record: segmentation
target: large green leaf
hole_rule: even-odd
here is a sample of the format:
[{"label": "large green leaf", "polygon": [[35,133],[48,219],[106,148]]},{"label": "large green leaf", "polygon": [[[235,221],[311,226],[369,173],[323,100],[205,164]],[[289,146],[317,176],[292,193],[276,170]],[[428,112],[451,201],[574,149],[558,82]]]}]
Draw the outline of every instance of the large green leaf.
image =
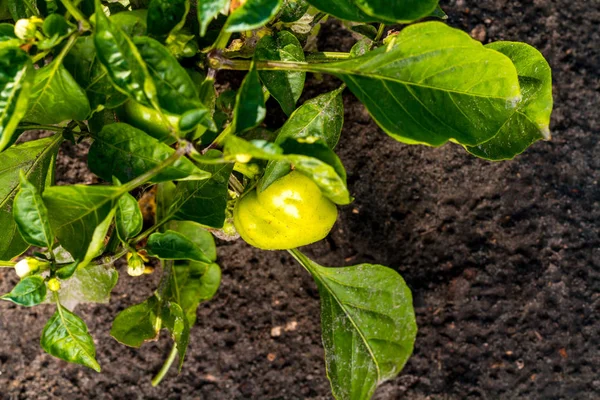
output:
[{"label": "large green leaf", "polygon": [[106,222],[114,212],[118,200],[125,192],[123,188],[112,186],[96,186],[75,185],[71,186],[55,186],[46,188],[42,196],[49,213],[50,224],[61,245],[76,259],[81,260],[89,259],[94,251],[90,251],[91,244],[98,244],[98,235],[97,228],[108,228]]},{"label": "large green leaf", "polygon": [[[289,115],[296,109],[296,103],[300,97],[304,88],[305,72],[285,71],[259,71],[259,75],[262,81],[271,94],[279,103],[286,114]],[[262,61],[288,61],[305,62],[304,52],[300,43],[296,37],[291,33],[287,31],[281,31],[270,36],[265,36],[258,42],[255,52],[255,59]]]},{"label": "large green leaf", "polygon": [[340,268],[329,268],[318,265],[296,250],[291,250],[292,254],[312,275],[317,285],[321,299],[321,312],[322,334],[328,375],[335,399],[369,400],[378,384],[394,377],[401,371],[412,352],[417,330],[411,292],[400,275],[391,269],[380,265],[363,264]]},{"label": "large green leaf", "polygon": [[523,97],[513,114],[490,140],[474,147],[466,147],[467,151],[479,157],[492,160],[502,160],[511,159],[522,152],[533,143],[539,140],[548,140],[550,136],[549,128],[550,116],[553,107],[551,69],[541,53],[534,48],[524,43],[508,42],[496,42],[485,46],[502,53],[511,59],[516,68]]},{"label": "large green leaf", "polygon": [[306,0],[312,5],[322,11],[341,19],[359,22],[406,23],[427,16],[433,12],[436,8],[438,0],[330,0]]},{"label": "large green leaf", "polygon": [[124,32],[105,15],[100,1],[96,0],[96,27],[94,35],[94,42],[98,59],[106,69],[109,77],[115,86],[138,102],[150,105],[156,105],[156,89],[145,64],[135,45],[125,32]]},{"label": "large green leaf", "polygon": [[41,347],[48,353],[63,360],[86,366],[98,372],[102,369],[95,358],[96,354],[95,346],[92,338],[84,321],[58,303],[56,312],[44,327],[41,338]]},{"label": "large green leaf", "polygon": [[27,54],[23,51],[14,47],[0,48],[0,152],[12,144],[16,138],[14,136],[17,125],[26,113],[30,93],[35,73],[33,65]]},{"label": "large green leaf", "polygon": [[37,71],[28,109],[25,120],[42,124],[56,124],[68,120],[85,120],[90,113],[90,105],[85,92],[78,84],[59,60],[55,61]]},{"label": "large green leaf", "polygon": [[179,232],[168,230],[163,233],[153,233],[148,239],[146,247],[149,255],[157,257],[161,259],[174,260],[189,260],[207,263],[211,263],[211,261],[204,253],[198,245]]},{"label": "large green leaf", "polygon": [[148,6],[147,25],[149,34],[155,36],[166,36],[178,25],[182,22],[189,10],[190,6],[189,0],[152,0]]},{"label": "large green leaf", "polygon": [[13,201],[13,215],[19,231],[24,240],[28,243],[35,246],[51,249],[54,242],[54,236],[50,227],[47,210],[44,204],[40,194],[36,187],[28,181],[23,170],[21,170],[20,179],[20,189]]},{"label": "large green leaf", "polygon": [[151,38],[145,37],[137,37],[133,39],[141,55],[156,86],[158,101],[162,109],[174,114],[182,114],[188,111],[196,109],[204,110],[208,115],[208,109],[200,102],[194,82],[183,67],[179,63],[176,58],[172,56],[168,49],[159,42]]},{"label": "large green leaf", "polygon": [[11,292],[0,297],[0,299],[10,301],[18,305],[29,307],[37,305],[41,303],[45,299],[47,290],[46,289],[45,279],[37,274],[32,276],[28,276],[24,278],[13,288]]},{"label": "large green leaf", "polygon": [[73,310],[78,304],[85,303],[109,304],[111,293],[118,281],[119,274],[115,268],[92,264],[81,267],[81,263],[72,276],[61,282],[61,286],[58,295],[61,305],[69,310]]},{"label": "large green leaf", "polygon": [[173,274],[171,278],[168,295],[181,306],[185,313],[190,326],[194,325],[196,321],[196,313],[197,309],[200,304],[213,298],[219,288],[221,281],[221,270],[218,264],[214,263],[210,264],[192,261],[187,262],[179,262],[175,263]]},{"label": "large green leaf", "polygon": [[207,258],[212,261],[216,261],[217,257],[216,247],[213,235],[201,225],[192,221],[172,221],[167,224],[168,229],[175,231],[183,235],[199,247]]},{"label": "large green leaf", "polygon": [[260,81],[258,73],[254,65],[244,79],[241,86],[236,95],[236,102],[234,112],[234,119],[233,121],[235,133],[240,133],[258,126],[264,119],[266,115],[266,109],[262,85]]},{"label": "large green leaf", "polygon": [[229,4],[229,0],[204,0],[199,2],[198,3],[197,12],[198,20],[200,23],[200,36],[205,36],[209,25],[211,21],[217,17],[220,13],[226,11],[226,8]]},{"label": "large green leaf", "polygon": [[260,140],[248,141],[233,136],[228,138],[225,147],[225,153],[226,159],[232,159],[241,162],[249,162],[252,158],[282,162],[288,165],[292,164],[296,170],[306,175],[316,183],[324,195],[337,204],[344,205],[349,204],[352,200],[346,185],[346,173],[341,162],[335,153],[322,141],[299,142],[293,139],[289,139],[280,146]]},{"label": "large green leaf", "polygon": [[221,156],[219,151],[211,150],[201,159],[197,160],[202,168],[212,174],[211,178],[199,181],[185,181],[177,184],[177,188],[174,195],[175,197],[168,211],[167,218],[172,217],[176,219],[193,221],[209,227],[218,228],[222,228],[225,221],[228,196],[228,182],[233,169],[233,163],[219,164],[202,164],[203,159],[210,160]]},{"label": "large green leaf", "polygon": [[[94,136],[94,142],[91,147],[88,156],[88,163],[90,170],[105,180],[112,181],[113,175],[123,182],[127,182],[150,170],[174,154],[175,150],[142,131],[124,123],[107,124],[101,132]],[[163,169],[159,174],[152,178],[153,183],[172,180],[196,180],[207,179],[210,174],[197,168],[189,159],[182,157],[169,166]]]},{"label": "large green leaf", "polygon": [[420,143],[438,146],[452,139],[463,145],[476,145],[491,139],[513,113],[521,98],[517,73],[510,59],[497,51],[487,48],[467,34],[438,22],[427,22],[408,26],[388,45],[347,61],[311,65],[311,70],[334,74],[343,80],[357,97],[363,102],[377,123],[390,135],[400,141],[413,144]]},{"label": "large green leaf", "polygon": [[160,318],[159,300],[154,296],[144,302],[128,308],[120,312],[114,319],[110,333],[112,337],[122,344],[133,347],[139,347],[146,341],[154,339],[158,335],[159,327],[157,327],[157,318]]},{"label": "large green leaf", "polygon": [[[289,139],[303,139],[309,137],[313,137],[323,139],[332,150],[336,145],[340,136],[343,124],[344,116],[344,111],[343,102],[341,94],[343,89],[338,89],[331,92],[325,93],[307,101],[293,113],[279,131],[275,143],[280,144]],[[263,178],[259,181],[258,190],[260,191],[264,190],[277,179],[289,173],[290,169],[290,163],[283,161],[270,161],[267,166]]]},{"label": "large green leaf", "polygon": [[116,229],[120,239],[126,241],[140,233],[143,227],[143,216],[136,198],[126,192],[119,200],[116,215]]},{"label": "large green leaf", "polygon": [[20,171],[23,170],[26,178],[35,186],[37,190],[42,191],[49,176],[48,172],[57,152],[62,139],[61,134],[50,137],[28,142],[14,146],[2,153],[2,164],[0,168],[0,227],[0,260],[9,260],[25,251],[29,247],[19,233],[13,217],[12,207],[14,198],[17,193],[20,181]]},{"label": "large green leaf", "polygon": [[282,0],[247,0],[231,13],[227,21],[225,28],[226,32],[238,32],[250,30],[258,28],[264,25],[277,15],[278,12],[281,5]]}]

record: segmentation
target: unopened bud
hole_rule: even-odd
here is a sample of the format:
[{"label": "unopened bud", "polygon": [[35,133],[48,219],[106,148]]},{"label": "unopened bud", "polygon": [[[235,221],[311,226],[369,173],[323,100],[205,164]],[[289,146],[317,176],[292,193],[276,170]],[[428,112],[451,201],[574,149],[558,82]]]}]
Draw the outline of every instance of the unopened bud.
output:
[{"label": "unopened bud", "polygon": [[131,253],[131,252],[127,254],[128,267],[127,271],[129,275],[135,277],[143,275],[145,270],[144,259],[137,253]]},{"label": "unopened bud", "polygon": [[21,278],[31,275],[39,271],[46,269],[50,264],[47,262],[40,261],[32,257],[26,257],[18,262],[15,266],[15,271],[17,275]]},{"label": "unopened bud", "polygon": [[61,284],[59,280],[55,278],[51,278],[47,283],[47,286],[50,291],[55,292],[59,291],[61,287]]},{"label": "unopened bud", "polygon": [[34,39],[37,31],[37,25],[43,23],[41,19],[36,17],[32,17],[28,19],[19,19],[16,23],[14,29],[15,34],[19,39],[26,40]]}]

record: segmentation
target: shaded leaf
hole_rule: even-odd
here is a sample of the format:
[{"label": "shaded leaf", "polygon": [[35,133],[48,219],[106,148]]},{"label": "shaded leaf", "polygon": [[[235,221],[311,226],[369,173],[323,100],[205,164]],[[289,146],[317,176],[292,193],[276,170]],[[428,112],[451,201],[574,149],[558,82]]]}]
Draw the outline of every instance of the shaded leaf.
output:
[{"label": "shaded leaf", "polygon": [[14,199],[13,206],[13,215],[19,231],[24,240],[29,244],[40,247],[46,247],[51,249],[54,242],[54,236],[50,227],[47,210],[39,193],[36,187],[28,181],[23,170],[21,170],[20,179],[20,189]]},{"label": "shaded leaf", "polygon": [[157,323],[157,319],[161,310],[158,307],[159,303],[157,298],[154,295],[144,302],[125,309],[119,313],[113,322],[110,333],[112,337],[122,344],[133,347],[139,347],[146,341],[154,339],[158,334]]},{"label": "shaded leaf", "polygon": [[110,15],[109,20],[117,26],[130,37],[147,35],[147,19],[148,11],[144,9],[139,10],[125,11]]},{"label": "shaded leaf", "polygon": [[417,330],[411,292],[400,275],[391,269],[380,265],[363,264],[340,268],[329,268],[318,265],[296,250],[292,250],[292,254],[312,275],[317,285],[321,299],[321,315],[322,333],[328,376],[336,399],[370,399],[378,384],[394,377],[401,371],[412,352]]},{"label": "shaded leaf", "polygon": [[209,25],[217,16],[225,10],[229,3],[229,0],[206,0],[199,2],[197,10],[198,21],[200,22],[200,36],[205,36]]},{"label": "shaded leaf", "polygon": [[213,235],[201,225],[192,221],[171,221],[168,225],[169,229],[180,233],[199,247],[207,258],[215,262],[217,258],[217,254],[215,242]]},{"label": "shaded leaf", "polygon": [[36,275],[28,276],[24,278],[13,288],[11,292],[0,297],[0,299],[10,301],[18,305],[29,307],[42,303],[46,296],[47,291],[44,277]]},{"label": "shaded leaf", "polygon": [[512,159],[538,140],[546,140],[550,139],[549,124],[553,103],[551,70],[547,62],[539,51],[525,43],[507,42],[496,42],[485,46],[502,53],[511,59],[516,68],[523,98],[512,115],[493,138],[475,147],[466,147],[467,151],[476,156],[491,160],[501,160]]},{"label": "shaded leaf", "polygon": [[381,0],[306,0],[312,5],[322,11],[341,19],[359,22],[405,23],[427,16],[433,12],[436,8],[438,0],[401,0],[397,1]]},{"label": "shaded leaf", "polygon": [[57,310],[45,326],[42,333],[41,340],[41,347],[49,354],[60,359],[88,367],[100,373],[101,368],[95,358],[96,354],[95,346],[92,338],[88,332],[88,328],[83,320],[59,304],[57,304]]},{"label": "shaded leaf", "polygon": [[192,260],[207,263],[212,262],[203,252],[201,248],[192,241],[182,234],[178,232],[168,230],[163,233],[153,233],[148,239],[146,246],[149,255],[163,259],[174,260]]},{"label": "shaded leaf", "polygon": [[277,15],[278,12],[281,5],[282,0],[247,0],[231,13],[227,21],[225,28],[226,32],[238,32],[250,30],[258,28],[264,25]]},{"label": "shaded leaf", "polygon": [[167,36],[176,26],[182,22],[189,10],[190,6],[189,0],[151,0],[148,9],[147,23],[148,27],[148,34],[156,36]]},{"label": "shaded leaf", "polygon": [[30,59],[26,53],[18,48],[12,47],[0,48],[0,152],[7,148],[16,140],[15,131],[20,121],[26,113],[27,107],[35,73],[33,65]]},{"label": "shaded leaf", "polygon": [[[107,124],[101,132],[94,136],[94,141],[88,155],[88,165],[90,170],[105,180],[111,181],[113,176],[117,177],[121,182],[128,182],[155,167],[175,153],[175,150],[142,131],[124,123]],[[173,180],[190,180],[207,179],[210,174],[197,168],[189,159],[182,157],[166,168],[150,180],[154,183]]]},{"label": "shaded leaf", "polygon": [[46,138],[35,140],[14,146],[2,153],[2,164],[0,168],[0,227],[0,260],[9,260],[21,254],[28,248],[28,244],[24,241],[18,230],[17,225],[13,217],[13,199],[17,193],[20,182],[20,171],[23,170],[26,178],[33,184],[38,191],[42,191],[49,176],[48,171],[50,170],[62,139],[61,134]]},{"label": "shaded leaf", "polygon": [[308,11],[309,5],[306,0],[283,0],[282,6],[278,16],[278,19],[283,22],[288,23],[294,22],[298,20]]},{"label": "shaded leaf", "polygon": [[180,305],[176,303],[167,301],[163,306],[162,313],[162,320],[164,325],[170,332],[175,343],[179,357],[179,370],[182,367],[189,342],[190,328],[188,321]]},{"label": "shaded leaf", "polygon": [[234,133],[240,133],[258,126],[264,119],[266,115],[266,109],[262,85],[260,81],[258,73],[254,65],[244,79],[241,86],[236,95],[236,103],[234,111]]}]

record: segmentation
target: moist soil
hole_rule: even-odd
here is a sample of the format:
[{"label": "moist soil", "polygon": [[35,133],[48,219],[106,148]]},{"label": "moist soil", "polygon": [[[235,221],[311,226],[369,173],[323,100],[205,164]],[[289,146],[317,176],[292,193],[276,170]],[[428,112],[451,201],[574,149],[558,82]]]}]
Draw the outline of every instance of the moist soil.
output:
[{"label": "moist soil", "polygon": [[[555,109],[552,122],[553,141],[538,143],[512,162],[492,163],[473,158],[453,144],[438,149],[403,145],[386,136],[371,120],[361,105],[349,92],[344,95],[346,124],[337,150],[346,167],[354,204],[342,208],[335,228],[327,239],[306,249],[308,254],[323,265],[338,266],[364,262],[385,264],[399,271],[412,289],[419,328],[414,353],[399,377],[383,384],[376,393],[376,399],[600,399],[600,142],[600,0],[442,1],[450,25],[461,28],[484,42],[499,40],[525,41],[540,49],[553,68]],[[53,311],[52,305],[23,309],[2,301],[0,305],[0,399],[166,399],[331,399],[320,338],[319,297],[313,280],[284,252],[263,252],[240,241],[219,243],[219,261],[223,269],[223,284],[214,300],[200,307],[185,366],[178,376],[173,368],[159,388],[150,386],[150,377],[158,371],[171,346],[167,336],[134,350],[118,344],[109,335],[110,324],[119,311],[148,297],[157,285],[158,274],[132,280],[124,272],[109,305],[79,305],[76,311],[86,321],[96,341],[101,374],[51,358],[39,348],[39,334]],[[57,173],[59,183],[94,182],[85,165],[86,147],[64,143]],[[323,28],[320,50],[348,50],[354,39],[334,21]],[[335,79],[308,79],[305,99],[337,86]],[[0,274],[0,292],[7,292],[17,281],[13,273]],[[273,126],[283,119],[277,112],[268,119]]]}]

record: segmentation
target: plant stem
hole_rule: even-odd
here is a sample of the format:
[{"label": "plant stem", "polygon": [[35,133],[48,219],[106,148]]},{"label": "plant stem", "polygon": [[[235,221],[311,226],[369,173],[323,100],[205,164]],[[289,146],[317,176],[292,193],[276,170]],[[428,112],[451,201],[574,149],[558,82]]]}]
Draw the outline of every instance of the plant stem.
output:
[{"label": "plant stem", "polygon": [[91,29],[91,25],[81,11],[69,0],[61,0],[61,1],[67,10],[80,24],[80,28],[83,32]]},{"label": "plant stem", "polygon": [[162,367],[155,377],[152,380],[152,386],[155,387],[159,385],[162,380],[166,375],[173,363],[177,355],[177,348],[176,344],[174,344],[168,357],[165,361]]},{"label": "plant stem", "polygon": [[4,261],[0,263],[0,268],[15,268],[13,267],[17,264],[14,262],[6,262]]},{"label": "plant stem", "polygon": [[238,59],[229,59],[224,57],[217,52],[213,52],[209,56],[208,60],[210,68],[221,70],[237,70],[246,71],[251,69],[252,64],[253,62],[258,70],[289,71],[331,73],[342,73],[346,71],[344,70],[330,67],[324,68],[323,65],[328,63],[312,63],[302,62],[280,61],[253,61]]},{"label": "plant stem", "polygon": [[374,38],[374,42],[377,42],[381,40],[385,31],[385,24],[381,23],[380,22],[378,29],[376,37]]},{"label": "plant stem", "polygon": [[16,128],[20,129],[29,130],[37,129],[41,130],[45,130],[57,132],[63,132],[65,128],[49,125],[32,125],[20,126],[20,125]]},{"label": "plant stem", "polygon": [[311,53],[307,53],[305,57],[306,62],[313,63],[329,62],[346,60],[350,58],[350,53],[340,52],[315,52]]},{"label": "plant stem", "polygon": [[312,275],[314,276],[315,272],[313,268],[312,267],[312,261],[296,248],[294,248],[292,249],[287,250],[298,262],[300,264]]},{"label": "plant stem", "polygon": [[149,180],[160,173],[162,170],[176,162],[179,159],[188,152],[187,144],[180,146],[173,154],[156,166],[143,174],[130,181],[126,183],[121,186],[123,192],[128,192],[147,182]]}]

